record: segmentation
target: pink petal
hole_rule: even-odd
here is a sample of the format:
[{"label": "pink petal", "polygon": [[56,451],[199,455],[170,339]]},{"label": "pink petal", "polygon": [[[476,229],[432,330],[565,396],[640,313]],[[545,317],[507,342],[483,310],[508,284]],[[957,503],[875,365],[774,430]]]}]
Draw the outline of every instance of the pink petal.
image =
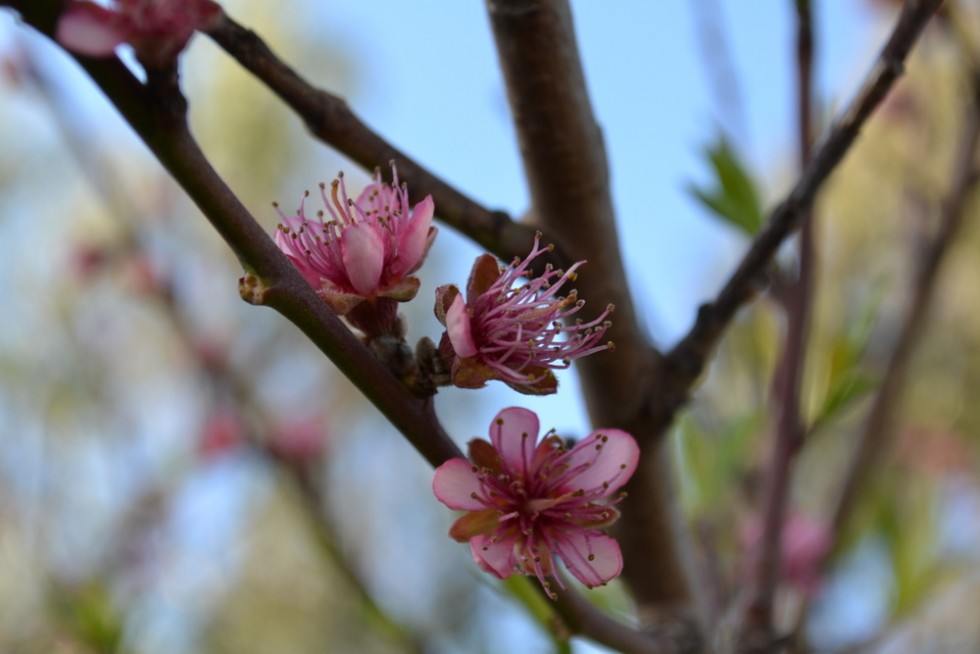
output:
[{"label": "pink petal", "polygon": [[478,351],[472,335],[470,318],[466,310],[466,306],[461,294],[458,294],[446,314],[446,325],[448,334],[454,350],[459,357],[473,357]]},{"label": "pink petal", "polygon": [[381,236],[372,225],[363,222],[354,224],[344,229],[341,236],[342,258],[349,279],[354,289],[363,296],[371,296],[376,293],[384,264],[384,243]]},{"label": "pink petal", "polygon": [[499,412],[490,427],[491,442],[499,454],[504,467],[523,480],[527,478],[530,465],[533,460],[536,442],[540,427],[537,415],[529,410],[517,407],[510,407]]},{"label": "pink petal", "polygon": [[561,533],[554,538],[554,551],[563,561],[571,574],[589,588],[603,585],[620,574],[623,566],[621,551],[616,540],[599,532],[583,531]]},{"label": "pink petal", "polygon": [[470,541],[473,559],[480,568],[503,580],[513,574],[517,560],[515,554],[515,538],[508,538],[498,541],[493,541],[490,537],[478,536]]},{"label": "pink petal", "polygon": [[130,36],[130,31],[121,19],[120,15],[101,6],[88,2],[71,3],[61,15],[56,30],[56,40],[68,49],[76,53],[92,57],[106,57],[113,54],[115,47],[127,40]]},{"label": "pink petal", "polygon": [[[303,251],[303,247],[297,239],[278,228],[274,234],[274,239],[277,246],[293,263],[309,284],[315,289],[320,289],[322,281],[320,273],[308,264]],[[306,230],[313,230],[322,237],[323,231],[320,225],[311,221],[307,221],[297,217],[284,220],[282,225],[293,233],[297,232],[301,227]]]},{"label": "pink petal", "polygon": [[477,473],[473,471],[473,464],[461,458],[455,458],[447,461],[436,469],[432,484],[433,491],[437,499],[451,509],[472,511],[486,508],[485,504],[473,497],[474,492],[479,498],[484,493],[478,478]]},{"label": "pink petal", "polygon": [[421,263],[431,242],[428,234],[434,211],[434,203],[430,195],[423,200],[417,204],[413,210],[411,218],[406,229],[400,234],[397,246],[397,255],[392,265],[391,274],[397,278],[417,270]]},{"label": "pink petal", "polygon": [[602,429],[595,432],[575,445],[565,457],[562,463],[568,463],[568,471],[560,484],[575,490],[582,489],[586,491],[603,488],[603,496],[611,495],[627,482],[637,467],[640,452],[637,444],[631,435],[624,431],[616,429]]}]

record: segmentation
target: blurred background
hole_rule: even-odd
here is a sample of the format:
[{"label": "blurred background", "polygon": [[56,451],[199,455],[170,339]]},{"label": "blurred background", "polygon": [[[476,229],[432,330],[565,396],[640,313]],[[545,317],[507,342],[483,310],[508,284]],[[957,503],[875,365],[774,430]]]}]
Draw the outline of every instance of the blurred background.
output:
[{"label": "blurred background", "polygon": [[[0,652],[587,652],[598,647],[552,640],[535,600],[476,571],[466,548],[445,536],[453,515],[430,495],[431,469],[298,332],[273,312],[243,304],[235,289],[242,270],[223,243],[68,56],[0,10],[0,264],[8,289],[0,318]],[[732,216],[714,212],[704,198],[725,191],[721,161],[751,183],[750,213],[779,199],[796,177],[793,7],[787,0],[607,3],[572,1],[588,83],[609,151],[620,233],[635,296],[652,340],[667,348],[691,325],[697,306],[714,294],[744,251],[749,236]],[[860,508],[860,520],[819,582],[782,588],[788,615],[805,600],[807,632],[816,650],[919,651],[976,652],[980,645],[974,610],[980,601],[980,409],[974,399],[980,392],[980,231],[973,206],[965,230],[949,254],[900,406],[897,444]],[[794,513],[819,526],[895,339],[922,243],[934,230],[964,107],[963,62],[938,27],[926,35],[903,80],[826,188],[817,206],[819,261],[818,298],[806,379],[805,414],[813,427],[793,494]],[[222,5],[311,81],[343,97],[371,127],[478,201],[520,216],[527,208],[527,193],[485,11],[480,3],[296,2],[229,0]],[[767,447],[770,391],[782,320],[780,308],[765,296],[741,314],[672,437],[680,496],[716,606],[723,607],[741,578]],[[214,165],[271,234],[277,219],[271,202],[294,208],[303,192],[345,170],[356,187],[368,175],[307,135],[296,118],[204,36],[197,36],[181,61],[193,128]],[[817,1],[817,96],[824,126],[861,82],[896,15],[889,2]],[[504,405],[527,405],[564,436],[581,437],[590,431],[571,370],[556,396],[530,399],[494,385],[479,393],[443,390],[436,403],[447,430],[461,443],[486,433],[491,417]],[[464,283],[477,248],[447,228],[441,228],[416,301],[406,306],[410,341],[442,332],[429,304],[437,284]],[[629,597],[613,583],[596,600],[629,621]]]}]

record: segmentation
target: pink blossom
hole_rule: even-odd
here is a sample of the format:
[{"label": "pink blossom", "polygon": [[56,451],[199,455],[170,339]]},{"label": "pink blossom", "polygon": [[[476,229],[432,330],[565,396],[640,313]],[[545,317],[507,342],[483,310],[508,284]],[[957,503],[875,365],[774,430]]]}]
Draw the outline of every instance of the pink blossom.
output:
[{"label": "pink blossom", "polygon": [[[821,564],[832,546],[832,532],[826,523],[805,516],[799,513],[791,513],[784,522],[781,533],[781,576],[805,594],[812,594],[818,590],[821,578]],[[762,536],[762,524],[758,518],[752,518],[742,532],[742,541],[748,551],[757,548]]]},{"label": "pink blossom", "polygon": [[429,195],[410,209],[407,187],[398,185],[397,170],[392,166],[394,180],[391,185],[383,184],[379,170],[355,202],[348,199],[342,174],[331,183],[329,197],[324,184],[319,185],[328,216],[321,211],[312,219],[306,216],[304,207],[306,195],[301,203],[296,216],[286,216],[277,207],[281,220],[275,236],[276,244],[293,262],[307,280],[339,315],[345,315],[364,301],[382,298],[405,302],[415,296],[419,287],[419,279],[410,275],[419,269],[435,237],[436,230],[431,224],[435,205]]},{"label": "pink blossom", "polygon": [[160,68],[172,62],[185,47],[195,31],[212,29],[221,18],[221,7],[210,0],[115,0],[112,9],[84,0],[77,0],[70,3],[60,17],[56,32],[57,41],[73,52],[92,57],[109,57],[122,42],[133,45],[138,59],[147,67]]},{"label": "pink blossom", "polygon": [[306,419],[292,420],[276,426],[271,440],[268,444],[268,450],[274,456],[288,463],[300,464],[309,461],[314,461],[322,457],[327,445],[327,436],[321,424],[321,420],[310,418]]},{"label": "pink blossom", "polygon": [[599,343],[610,324],[606,319],[613,309],[611,304],[593,321],[568,323],[568,319],[585,305],[573,289],[563,296],[559,294],[567,282],[576,279],[576,271],[585,261],[579,261],[566,271],[555,270],[548,264],[543,274],[520,284],[520,278],[530,278],[530,264],[542,254],[551,250],[552,246],[540,247],[538,234],[528,257],[516,260],[503,269],[491,255],[480,255],[474,264],[467,286],[466,301],[454,285],[437,288],[436,315],[447,328],[440,347],[452,360],[452,381],[457,387],[480,388],[490,379],[499,379],[518,391],[529,394],[546,394],[556,392],[557,382],[552,370],[567,368],[572,360],[613,347],[611,342]]},{"label": "pink blossom", "polygon": [[197,452],[202,459],[211,460],[237,449],[245,440],[244,427],[239,416],[232,409],[222,408],[214,411],[207,417],[202,428],[197,445]]},{"label": "pink blossom", "polygon": [[490,442],[477,438],[469,443],[470,462],[459,458],[449,460],[436,470],[432,488],[437,498],[450,508],[467,512],[454,523],[448,535],[460,542],[469,541],[474,561],[485,571],[503,579],[515,572],[536,576],[550,596],[555,597],[547,577],[552,577],[563,588],[554,568],[555,555],[563,561],[569,572],[589,588],[602,585],[620,574],[623,560],[617,542],[600,530],[616,521],[620,513],[613,506],[624,496],[612,497],[635,472],[640,450],[631,435],[618,429],[600,429],[567,450],[555,432],[550,432],[536,445],[540,425],[537,416],[529,410],[513,407],[500,411],[490,427]]}]

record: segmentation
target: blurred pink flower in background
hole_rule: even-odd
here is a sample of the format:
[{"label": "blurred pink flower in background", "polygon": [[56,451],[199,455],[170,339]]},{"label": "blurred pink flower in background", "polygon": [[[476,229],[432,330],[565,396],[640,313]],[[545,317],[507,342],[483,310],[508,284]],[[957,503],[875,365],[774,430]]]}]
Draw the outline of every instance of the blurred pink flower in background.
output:
[{"label": "blurred pink flower in background", "polygon": [[222,408],[213,411],[207,416],[201,429],[197,445],[197,454],[204,461],[214,460],[239,448],[245,439],[244,429],[238,414],[230,409]]},{"label": "blurred pink flower in background", "polygon": [[[831,548],[833,542],[831,529],[825,523],[805,516],[799,513],[791,513],[783,524],[781,538],[781,576],[789,583],[808,595],[816,592],[819,588],[821,580],[821,564]],[[750,551],[758,547],[762,537],[762,521],[754,516],[748,520],[741,533],[741,540],[746,551]]]},{"label": "blurred pink flower in background", "polygon": [[328,436],[322,425],[322,420],[311,418],[310,419],[294,420],[284,422],[276,426],[267,447],[269,452],[274,456],[287,463],[299,463],[318,460],[323,456],[326,449]]},{"label": "blurred pink flower in background", "polygon": [[71,51],[90,57],[107,57],[113,54],[116,47],[123,43],[132,45],[140,62],[149,67],[160,68],[172,62],[186,46],[196,30],[209,30],[219,22],[222,14],[221,7],[210,0],[115,0],[112,10],[85,0],[78,0],[69,4],[60,17],[56,31],[56,40]]}]

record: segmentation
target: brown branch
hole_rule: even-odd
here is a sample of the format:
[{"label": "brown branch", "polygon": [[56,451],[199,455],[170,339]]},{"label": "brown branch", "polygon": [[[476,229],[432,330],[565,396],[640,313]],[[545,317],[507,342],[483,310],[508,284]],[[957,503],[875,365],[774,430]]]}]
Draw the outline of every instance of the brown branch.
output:
[{"label": "brown branch", "polygon": [[[176,79],[152,78],[144,88],[117,59],[98,61],[78,58],[81,64],[169,172],[195,202],[253,276],[255,293],[299,327],[406,437],[433,466],[462,455],[435,418],[431,401],[414,397],[367,350],[314,293],[207,162],[190,133],[185,119],[186,103],[176,87]],[[628,652],[649,653],[666,652],[653,640],[604,615],[572,591],[565,591],[557,607],[573,632]],[[50,37],[57,17],[58,0],[4,0],[19,11],[26,22]],[[298,490],[308,508],[319,514],[315,521],[319,543],[330,550],[320,525],[319,496],[297,476]]]},{"label": "brown branch", "polygon": [[226,15],[222,22],[209,32],[209,36],[223,49],[288,105],[304,122],[311,133],[370,171],[377,167],[387,168],[388,161],[396,161],[400,178],[408,182],[413,197],[433,196],[438,218],[507,261],[516,256],[526,256],[537,230],[514,222],[504,212],[487,210],[429,171],[365,125],[342,98],[312,86],[280,59],[256,33],[238,24]]},{"label": "brown branch", "polygon": [[[773,603],[780,576],[782,535],[793,476],[793,464],[803,443],[804,431],[800,408],[813,296],[815,247],[814,242],[814,212],[810,207],[803,214],[799,246],[798,270],[795,280],[775,288],[774,293],[784,306],[786,317],[786,336],[781,358],[774,377],[775,437],[766,479],[762,517],[762,537],[752,565],[753,575],[742,610],[744,637],[752,643],[771,642],[773,638]],[[814,41],[812,11],[809,0],[794,0],[797,18],[796,58],[797,68],[797,100],[800,167],[805,168],[810,160],[813,137],[812,110]]]},{"label": "brown branch", "polygon": [[[313,470],[304,462],[286,460],[276,454],[274,447],[264,436],[272,432],[273,421],[255,393],[249,380],[238,374],[223,361],[205,361],[196,356],[196,362],[201,375],[225,389],[252,424],[246,431],[247,443],[279,470],[296,491],[319,550],[345,581],[362,609],[368,613],[383,635],[408,652],[424,652],[420,638],[387,615],[374,599],[336,541],[322,494],[314,479]],[[124,218],[138,215],[138,211],[128,200],[128,196],[112,193],[105,181],[117,178],[93,149],[84,143],[83,129],[67,119],[67,110],[63,103],[58,101],[55,84],[36,64],[33,57],[27,56],[24,61],[27,76],[47,104],[69,150],[74,157],[81,173],[85,175],[123,231],[122,240],[125,248],[132,253],[138,253],[142,239],[134,222],[127,222]],[[173,281],[166,276],[159,280],[149,297],[158,304],[173,333],[189,353],[195,353],[198,345],[192,325],[182,310],[173,292]]]},{"label": "brown branch", "polygon": [[702,641],[697,629],[689,623],[673,623],[669,625],[663,625],[658,629],[648,629],[642,632],[631,629],[599,611],[580,594],[568,592],[560,592],[555,605],[556,611],[565,624],[572,625],[577,632],[587,636],[598,642],[625,654],[684,654],[701,651]]},{"label": "brown branch", "polygon": [[667,355],[668,381],[662,401],[654,408],[659,414],[659,423],[664,430],[671,423],[677,410],[686,403],[692,387],[703,371],[708,357],[738,310],[751,299],[764,282],[766,271],[777,250],[786,238],[799,227],[818,190],[847,153],[857,138],[862,127],[903,72],[905,60],[927,22],[942,4],[944,0],[907,0],[892,33],[856,96],[826,134],[792,191],[772,212],[738,267],[714,300],[700,308],[695,324],[689,332]]},{"label": "brown branch", "polygon": [[667,461],[653,426],[641,410],[655,390],[660,357],[639,326],[618,246],[603,139],[590,104],[577,47],[570,8],[565,0],[487,0],[487,6],[507,89],[532,200],[532,216],[536,222],[555,234],[571,259],[589,260],[577,282],[581,296],[598,303],[613,302],[617,308],[609,335],[617,350],[580,361],[578,365],[592,424],[619,427],[631,432],[642,445],[642,460],[627,490],[630,497],[622,504],[623,516],[616,530],[626,562],[623,574],[638,602],[643,624],[692,619],[691,592],[675,537],[676,526]]},{"label": "brown branch", "polygon": [[[79,62],[167,170],[182,187],[232,249],[247,271],[255,276],[262,302],[274,308],[301,329],[418,450],[434,466],[461,454],[436,419],[431,402],[413,396],[367,349],[315,293],[209,164],[191,135],[186,120],[186,103],[176,86],[176,79],[152,76],[147,86],[142,85],[117,58],[94,60],[78,57]],[[7,4],[18,10],[25,21],[43,34],[52,35],[60,7],[58,0],[8,0]]]}]

